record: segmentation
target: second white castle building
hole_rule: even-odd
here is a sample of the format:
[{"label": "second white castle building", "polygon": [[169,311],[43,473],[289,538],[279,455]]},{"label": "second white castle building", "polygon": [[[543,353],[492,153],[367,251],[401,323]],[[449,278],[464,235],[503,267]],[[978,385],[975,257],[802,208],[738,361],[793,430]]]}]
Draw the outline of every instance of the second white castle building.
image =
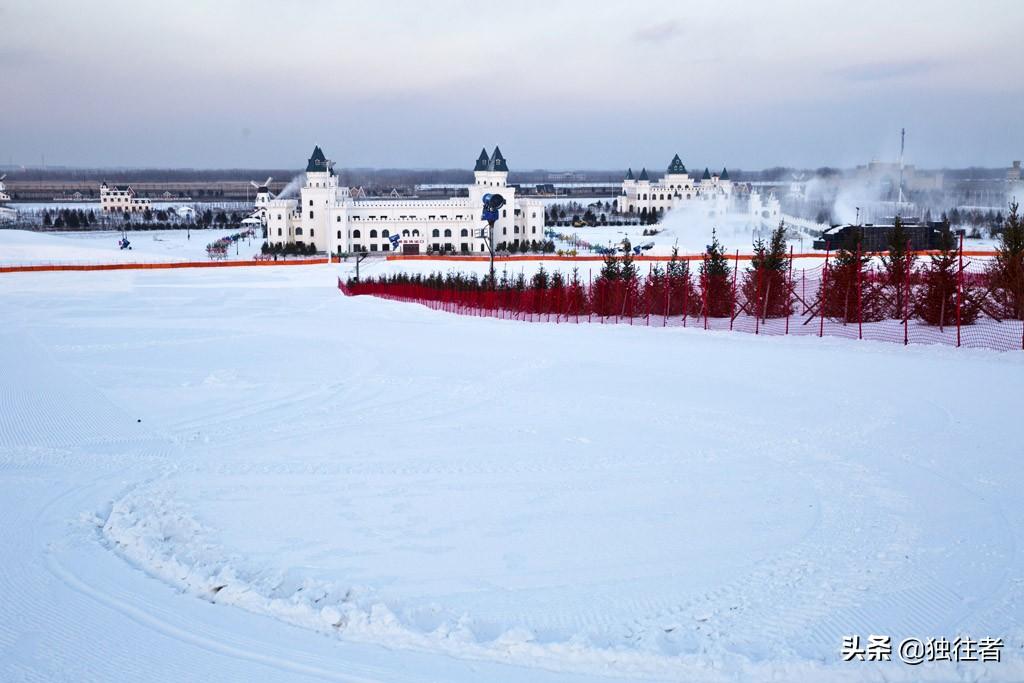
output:
[{"label": "second white castle building", "polygon": [[267,199],[263,205],[268,242],[313,244],[317,250],[335,254],[362,251],[392,251],[392,236],[399,235],[398,250],[410,254],[438,251],[465,253],[486,252],[486,242],[481,231],[486,225],[481,218],[484,194],[499,193],[507,200],[495,225],[494,241],[498,245],[544,240],[544,206],[540,200],[516,197],[516,188],[507,185],[508,165],[497,146],[491,154],[481,151],[474,168],[474,184],[468,186],[468,196],[440,200],[353,198],[349,188],[340,185],[330,163],[318,145],[307,162],[305,182],[297,199]]}]

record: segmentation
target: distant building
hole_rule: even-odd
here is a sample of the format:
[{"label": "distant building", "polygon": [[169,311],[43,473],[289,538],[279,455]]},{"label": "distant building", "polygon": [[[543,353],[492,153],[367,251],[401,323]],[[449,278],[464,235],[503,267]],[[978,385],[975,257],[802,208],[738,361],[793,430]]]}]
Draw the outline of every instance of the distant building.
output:
[{"label": "distant building", "polygon": [[10,202],[11,198],[6,192],[4,181],[6,174],[0,175],[0,221],[10,221],[15,219],[16,215],[16,211],[5,206],[6,202]]},{"label": "distant building", "polygon": [[728,210],[733,190],[732,183],[725,168],[721,174],[712,174],[706,167],[700,179],[692,178],[677,153],[673,158],[664,176],[655,182],[650,179],[646,168],[642,169],[638,177],[634,177],[632,170],[627,170],[617,202],[618,210],[623,213],[648,213],[652,211],[664,211],[684,205],[693,205],[700,202],[713,213],[720,213]]},{"label": "distant building", "polygon": [[[813,248],[820,250],[830,249],[834,251],[840,248],[852,251],[857,249],[858,241],[863,252],[883,252],[888,250],[890,237],[895,225],[866,224],[862,226],[835,226],[824,230],[820,239],[814,241]],[[945,232],[949,232],[950,228],[945,222],[916,222],[904,223],[903,227],[912,250],[922,250],[935,249],[940,246],[940,237]]]},{"label": "distant building", "polygon": [[431,251],[462,253],[478,253],[487,251],[482,229],[485,224],[481,218],[483,194],[500,193],[507,201],[495,226],[495,243],[512,246],[527,241],[544,239],[544,207],[541,200],[517,197],[515,188],[507,184],[508,170],[507,162],[496,146],[492,155],[482,150],[474,167],[474,184],[463,187],[469,196],[435,200],[393,197],[385,198],[356,198],[348,187],[341,186],[322,150],[317,145],[307,163],[305,185],[300,189],[300,199],[270,199],[266,205],[267,238],[269,242],[313,244],[317,250],[338,253],[400,251],[413,254]]},{"label": "distant building", "polygon": [[100,187],[100,195],[101,209],[105,212],[130,213],[142,212],[151,207],[151,201],[147,198],[139,198],[130,185],[109,185],[104,181]]},{"label": "distant building", "polygon": [[566,171],[564,172],[551,172],[547,174],[546,180],[553,182],[581,182],[586,181],[586,174],[573,171]]},{"label": "distant building", "polygon": [[922,172],[917,170],[915,166],[906,164],[901,167],[899,162],[890,162],[872,161],[866,166],[858,166],[855,170],[853,179],[874,192],[880,193],[884,196],[897,196],[900,185],[901,172],[904,191],[920,191],[943,190],[944,178],[942,172]]},{"label": "distant building", "polygon": [[1007,172],[1007,180],[1011,182],[1017,182],[1021,180],[1021,160],[1014,160],[1011,167]]},{"label": "distant building", "polygon": [[709,216],[720,215],[731,212],[749,213],[763,220],[776,221],[780,215],[779,203],[773,194],[763,201],[759,192],[738,192],[724,167],[720,173],[713,173],[706,167],[700,178],[691,177],[677,153],[668,166],[666,174],[659,180],[652,182],[645,167],[636,178],[631,169],[627,170],[619,195],[616,200],[617,210],[622,213],[640,213],[661,212],[678,208],[694,209]]}]

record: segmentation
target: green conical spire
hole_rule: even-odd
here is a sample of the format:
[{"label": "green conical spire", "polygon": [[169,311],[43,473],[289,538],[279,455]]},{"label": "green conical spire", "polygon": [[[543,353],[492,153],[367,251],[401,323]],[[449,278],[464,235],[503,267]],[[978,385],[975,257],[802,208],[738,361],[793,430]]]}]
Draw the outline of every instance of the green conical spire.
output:
[{"label": "green conical spire", "polygon": [[668,174],[683,174],[687,173],[685,166],[677,153],[673,158],[668,168]]},{"label": "green conical spire", "polygon": [[625,180],[634,180],[633,172],[632,172],[631,168],[629,168],[626,173]]},{"label": "green conical spire", "polygon": [[720,179],[723,180],[729,180],[729,177],[727,169],[724,166],[722,172],[720,175]]},{"label": "green conical spire", "polygon": [[702,176],[702,180],[709,180],[711,179],[711,175],[708,168],[706,167]]},{"label": "green conical spire", "polygon": [[311,156],[308,161],[307,165],[306,172],[332,172],[326,158],[320,147],[316,145]]},{"label": "green conical spire", "polygon": [[498,146],[496,146],[490,161],[490,170],[497,171],[508,172],[508,169],[506,161],[502,155]]},{"label": "green conical spire", "polygon": [[474,171],[486,171],[488,167],[489,159],[488,154],[485,148],[482,148],[481,152],[479,156],[476,161]]},{"label": "green conical spire", "polygon": [[648,181],[649,179],[647,172],[645,167],[644,167],[641,172],[639,178],[640,181]]}]

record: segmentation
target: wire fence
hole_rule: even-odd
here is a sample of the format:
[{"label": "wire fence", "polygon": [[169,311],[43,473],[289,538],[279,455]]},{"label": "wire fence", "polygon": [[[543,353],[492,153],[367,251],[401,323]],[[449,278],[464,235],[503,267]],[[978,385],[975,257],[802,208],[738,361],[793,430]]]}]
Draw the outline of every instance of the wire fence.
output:
[{"label": "wire fence", "polygon": [[692,327],[767,335],[827,336],[910,344],[934,344],[1005,351],[1024,349],[1024,275],[1019,267],[1008,274],[996,259],[967,259],[962,250],[924,256],[908,251],[906,260],[881,266],[859,253],[828,254],[823,265],[795,270],[792,256],[772,266],[750,262],[741,267],[739,257],[731,259],[726,273],[708,266],[707,260],[692,273],[686,263],[669,263],[665,269],[651,263],[646,274],[618,278],[565,276],[559,273],[494,282],[457,274],[423,276],[400,273],[365,281],[338,281],[338,289],[347,296],[368,295],[392,300],[415,303],[456,314],[535,322],[645,325],[655,327]]}]

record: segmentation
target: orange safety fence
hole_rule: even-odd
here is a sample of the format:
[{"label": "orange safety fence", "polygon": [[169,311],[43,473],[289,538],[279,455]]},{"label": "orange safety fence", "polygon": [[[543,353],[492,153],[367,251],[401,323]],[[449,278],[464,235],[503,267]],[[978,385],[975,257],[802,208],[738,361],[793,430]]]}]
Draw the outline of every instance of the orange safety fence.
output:
[{"label": "orange safety fence", "polygon": [[98,271],[164,269],[230,267],[257,266],[288,266],[322,264],[328,263],[328,258],[319,258],[288,261],[256,260],[175,262],[131,263],[64,264],[45,264],[0,266],[0,273],[27,272],[71,271]]}]

